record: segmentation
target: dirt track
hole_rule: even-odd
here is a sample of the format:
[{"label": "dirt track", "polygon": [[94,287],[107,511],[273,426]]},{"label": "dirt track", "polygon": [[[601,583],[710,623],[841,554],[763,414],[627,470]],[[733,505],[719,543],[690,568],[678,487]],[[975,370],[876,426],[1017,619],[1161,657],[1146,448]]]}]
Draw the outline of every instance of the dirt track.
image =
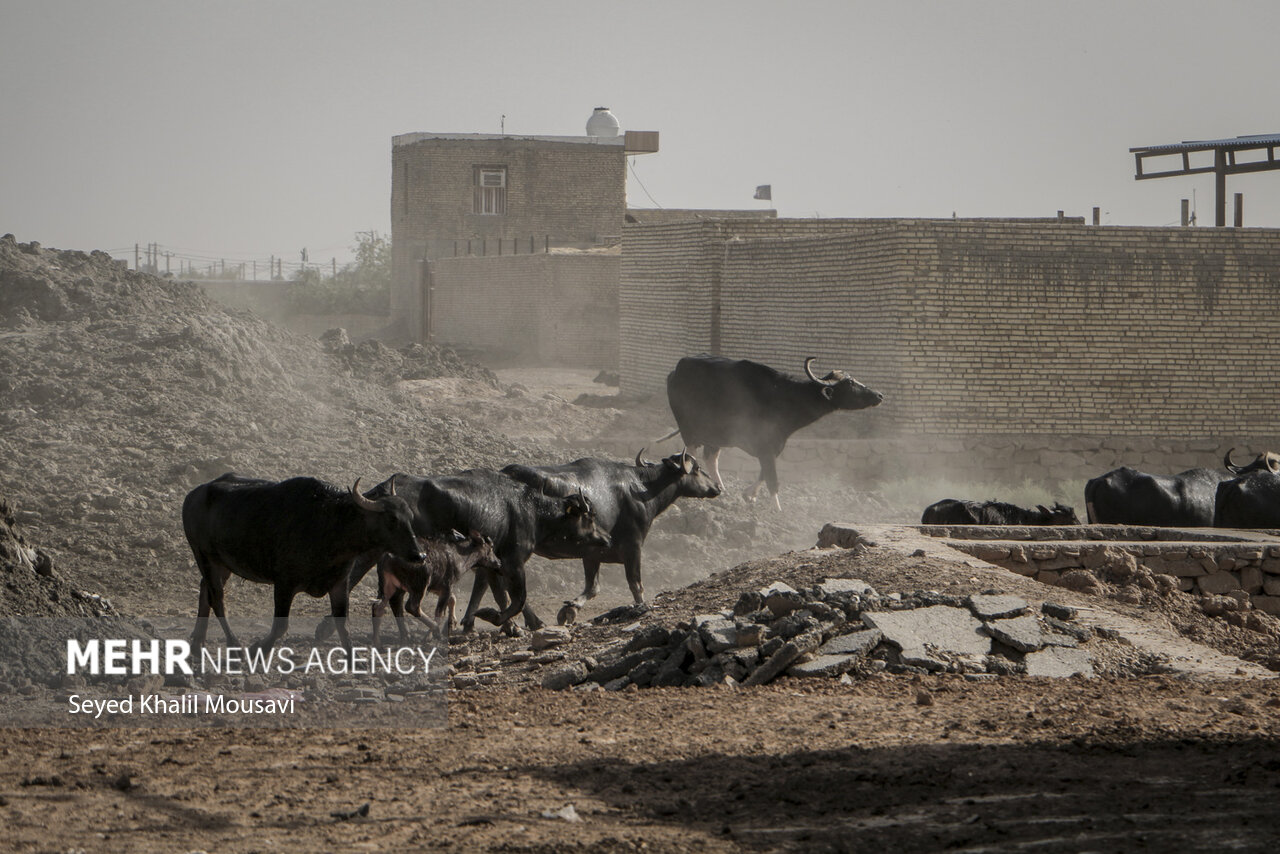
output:
[{"label": "dirt track", "polygon": [[[849,688],[784,684],[743,693],[672,689],[585,695],[513,688],[475,690],[453,700],[448,730],[397,732],[69,733],[56,731],[5,732],[0,788],[10,843],[15,850],[240,851],[434,848],[507,851],[788,849],[825,850],[1266,851],[1280,841],[1273,800],[1280,781],[1280,693],[1276,687],[1169,680],[965,683],[954,678],[915,680],[877,676]],[[368,817],[343,821],[333,816],[368,803]],[[545,816],[572,806],[580,822]],[[22,785],[43,778],[59,785]]]}]

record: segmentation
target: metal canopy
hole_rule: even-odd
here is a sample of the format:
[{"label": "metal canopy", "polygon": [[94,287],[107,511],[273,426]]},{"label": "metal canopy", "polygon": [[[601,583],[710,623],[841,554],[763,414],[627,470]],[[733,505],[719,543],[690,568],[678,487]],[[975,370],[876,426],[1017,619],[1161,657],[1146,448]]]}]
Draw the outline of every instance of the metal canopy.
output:
[{"label": "metal canopy", "polygon": [[[1275,151],[1280,145],[1280,134],[1261,134],[1222,139],[1193,141],[1131,148],[1130,152],[1135,155],[1136,180],[1208,173],[1215,173],[1215,225],[1221,227],[1226,225],[1225,179],[1227,175],[1280,169],[1280,161],[1276,160]],[[1148,158],[1165,158],[1180,157],[1180,168],[1166,168],[1161,171],[1145,171],[1144,166]],[[1204,152],[1213,152],[1213,164],[1193,165],[1191,155]]]}]

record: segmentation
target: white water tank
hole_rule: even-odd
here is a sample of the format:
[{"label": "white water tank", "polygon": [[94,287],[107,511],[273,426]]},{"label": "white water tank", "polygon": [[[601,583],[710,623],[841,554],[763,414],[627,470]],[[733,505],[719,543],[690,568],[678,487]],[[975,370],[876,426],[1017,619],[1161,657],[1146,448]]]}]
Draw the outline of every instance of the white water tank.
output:
[{"label": "white water tank", "polygon": [[619,133],[620,126],[616,117],[609,111],[608,107],[596,107],[586,125],[586,132],[588,136],[599,137],[616,137]]}]

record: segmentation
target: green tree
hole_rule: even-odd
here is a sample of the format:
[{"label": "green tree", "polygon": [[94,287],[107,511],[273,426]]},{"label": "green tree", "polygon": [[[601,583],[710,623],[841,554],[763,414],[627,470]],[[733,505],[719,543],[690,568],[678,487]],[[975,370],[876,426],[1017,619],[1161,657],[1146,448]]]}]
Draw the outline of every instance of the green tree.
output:
[{"label": "green tree", "polygon": [[344,266],[333,276],[324,278],[319,268],[313,267],[297,271],[294,275],[289,290],[289,300],[295,312],[309,314],[339,314],[352,313],[385,314],[389,312],[391,281],[391,247],[389,238],[382,237],[376,230],[356,233],[357,243],[352,247],[356,260]]}]

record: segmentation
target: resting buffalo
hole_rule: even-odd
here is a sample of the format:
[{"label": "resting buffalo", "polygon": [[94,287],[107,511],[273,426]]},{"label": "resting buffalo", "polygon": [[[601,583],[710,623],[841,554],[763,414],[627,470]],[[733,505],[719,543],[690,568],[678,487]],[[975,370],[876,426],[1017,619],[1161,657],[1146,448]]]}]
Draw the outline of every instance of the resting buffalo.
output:
[{"label": "resting buffalo", "polygon": [[810,366],[816,357],[808,357],[803,364],[808,379],[799,379],[757,362],[703,355],[682,358],[667,378],[668,400],[678,428],[659,442],[679,433],[690,450],[704,446],[704,461],[719,488],[724,488],[718,469],[718,456],[723,447],[738,447],[758,459],[761,466],[759,478],[747,491],[748,500],[755,500],[761,486],[766,484],[779,507],[776,462],[792,433],[837,410],[856,410],[877,406],[884,396],[841,371],[833,371],[819,379]]},{"label": "resting buffalo", "polygon": [[1223,482],[1217,487],[1214,527],[1280,529],[1280,472],[1264,469],[1252,471],[1241,477]]},{"label": "resting buffalo", "polygon": [[1127,467],[1120,468],[1088,481],[1085,488],[1086,509],[1089,521],[1094,524],[1146,525],[1169,527],[1212,527],[1215,523],[1215,501],[1219,483],[1260,470],[1280,472],[1280,455],[1270,452],[1260,454],[1245,467],[1232,464],[1230,448],[1224,457],[1224,469],[1194,468],[1175,475],[1155,475],[1143,473]]},{"label": "resting buffalo", "polygon": [[292,600],[301,591],[315,597],[329,594],[332,616],[344,648],[351,648],[345,625],[348,607],[347,566],[355,559],[375,560],[386,552],[411,563],[423,560],[413,533],[411,507],[392,490],[373,500],[359,493],[359,481],[348,491],[307,476],[277,482],[246,478],[229,473],[193,489],[185,498],[182,510],[183,527],[201,575],[198,614],[191,644],[198,648],[205,642],[210,608],[217,615],[230,646],[240,646],[224,616],[224,587],[231,573],[254,582],[274,585],[274,619],[270,633],[253,647],[268,651],[287,629]]},{"label": "resting buffalo", "polygon": [[979,502],[950,499],[944,499],[927,507],[922,514],[921,524],[980,525],[1075,525],[1080,524],[1073,508],[1057,503],[1051,509],[1039,504],[1035,509],[1027,509],[1011,504],[993,501]]},{"label": "resting buffalo", "polygon": [[[641,558],[642,546],[655,518],[680,498],[714,498],[722,491],[686,451],[671,456],[656,464],[642,460],[643,448],[633,464],[586,457],[563,465],[533,467],[521,465],[509,466],[502,471],[512,478],[550,492],[558,488],[578,490],[590,500],[600,526],[609,533],[610,543],[604,546],[579,542],[545,542],[534,549],[536,554],[551,559],[582,559],[586,586],[579,596],[567,602],[558,615],[558,623],[572,622],[578,609],[597,594],[599,569],[602,563],[621,563],[635,602],[642,603]],[[527,607],[525,613],[526,625],[539,622]],[[478,585],[469,609],[474,609],[479,591]]]}]

